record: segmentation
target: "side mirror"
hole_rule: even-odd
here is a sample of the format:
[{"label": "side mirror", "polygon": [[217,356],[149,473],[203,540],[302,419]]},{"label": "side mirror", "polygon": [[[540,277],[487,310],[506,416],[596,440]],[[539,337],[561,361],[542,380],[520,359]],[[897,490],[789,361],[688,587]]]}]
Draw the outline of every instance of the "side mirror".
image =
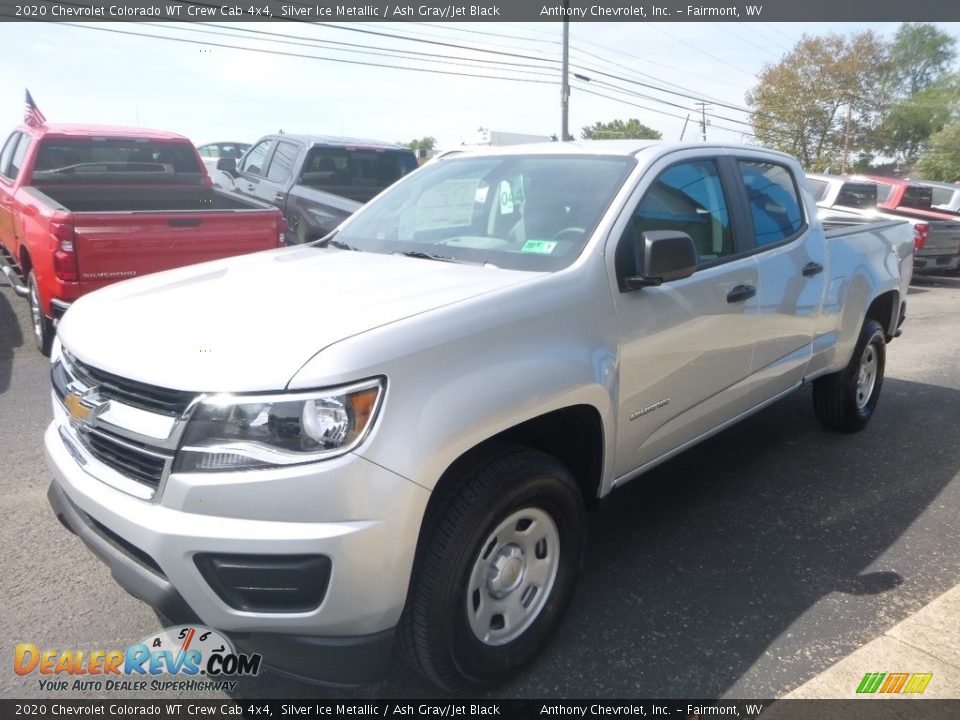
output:
[{"label": "side mirror", "polygon": [[691,276],[697,268],[698,254],[694,242],[688,234],[673,230],[643,232],[640,238],[630,239],[637,246],[630,251],[633,258],[642,259],[642,265],[631,268],[634,274],[629,274],[621,279],[621,291],[630,291],[652,286],[658,286],[665,282],[681,279]]},{"label": "side mirror", "polygon": [[227,158],[223,157],[218,159],[216,166],[216,169],[230,174],[236,174],[237,170],[237,162],[235,158]]}]

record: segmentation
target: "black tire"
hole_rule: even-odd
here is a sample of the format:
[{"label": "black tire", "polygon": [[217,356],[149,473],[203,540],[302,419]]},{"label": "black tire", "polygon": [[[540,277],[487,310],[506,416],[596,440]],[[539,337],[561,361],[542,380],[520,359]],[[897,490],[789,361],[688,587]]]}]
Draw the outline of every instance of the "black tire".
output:
[{"label": "black tire", "polygon": [[[814,382],[813,391],[814,410],[819,421],[827,428],[841,432],[855,432],[864,429],[874,412],[879,398],[884,376],[886,340],[882,326],[875,320],[867,319],[862,328],[849,364],[843,371],[819,378]],[[873,381],[868,383],[871,363],[873,368]]]},{"label": "black tire", "polygon": [[[546,454],[514,446],[498,446],[459,465],[445,481],[425,520],[405,610],[398,629],[401,648],[409,663],[431,681],[452,692],[493,687],[512,678],[541,652],[557,627],[571,597],[582,561],[584,544],[584,504],[575,480],[564,466]],[[501,601],[512,609],[493,615],[484,641],[473,628],[486,622],[478,608],[496,608]],[[482,589],[469,590],[472,582],[483,576]],[[529,579],[541,574],[552,576],[548,582]],[[515,623],[505,621],[515,610],[520,620]],[[502,587],[505,582],[514,582],[511,588]],[[494,590],[506,594],[494,598]],[[554,562],[556,571],[547,569]]]},{"label": "black tire", "polygon": [[32,270],[28,276],[28,299],[30,307],[33,335],[37,347],[44,356],[50,356],[55,330],[52,320],[45,315],[40,304],[37,282]]}]

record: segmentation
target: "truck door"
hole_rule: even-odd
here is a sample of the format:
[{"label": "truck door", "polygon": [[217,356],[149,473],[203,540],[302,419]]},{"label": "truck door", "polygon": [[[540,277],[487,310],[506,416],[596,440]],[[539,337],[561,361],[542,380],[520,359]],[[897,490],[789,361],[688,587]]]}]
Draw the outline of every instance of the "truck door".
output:
[{"label": "truck door", "polygon": [[805,217],[796,178],[788,166],[766,160],[737,158],[735,168],[744,188],[749,226],[759,270],[757,339],[751,364],[751,374],[758,377],[752,397],[758,403],[799,384],[810,359],[816,320],[821,311],[821,302],[824,292],[826,247],[822,231],[811,229]]},{"label": "truck door", "polygon": [[[741,235],[742,207],[729,202],[735,179],[715,158],[704,158],[701,150],[671,155],[651,168],[652,183],[641,182],[625,214],[613,229],[619,248],[650,230],[675,230],[690,234],[699,252],[699,269],[689,278],[623,293],[613,286],[621,336],[616,477],[620,477],[696,438],[746,409],[742,382],[749,375],[757,325],[757,265]],[[620,264],[608,251],[607,268]]]},{"label": "truck door", "polygon": [[[261,183],[266,177],[269,166],[277,141],[273,138],[266,138],[255,145],[243,158],[237,170],[239,175],[234,186],[236,192],[259,199],[264,199],[266,188],[260,189]],[[274,204],[272,198],[268,202]]]},{"label": "truck door", "polygon": [[9,137],[0,151],[0,243],[12,252],[16,252],[14,240],[15,230],[13,214],[14,181],[18,170],[12,161],[22,133],[15,131]]}]

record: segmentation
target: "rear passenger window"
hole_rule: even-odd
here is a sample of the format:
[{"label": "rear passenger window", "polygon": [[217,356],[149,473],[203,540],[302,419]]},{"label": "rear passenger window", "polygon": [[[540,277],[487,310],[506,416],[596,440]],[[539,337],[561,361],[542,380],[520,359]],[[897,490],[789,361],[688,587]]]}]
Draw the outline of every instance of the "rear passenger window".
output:
[{"label": "rear passenger window", "polygon": [[701,262],[708,262],[735,252],[728,208],[716,164],[711,160],[699,160],[674,165],[660,174],[644,195],[633,214],[632,225],[627,232],[635,232],[638,238],[643,232],[658,230],[674,230],[686,233],[693,239]]},{"label": "rear passenger window", "polygon": [[749,212],[752,216],[757,247],[761,247],[781,242],[795,235],[803,225],[803,215],[792,175],[786,167],[769,163],[753,161],[739,161],[740,173],[746,188]]},{"label": "rear passenger window", "polygon": [[286,142],[280,142],[271,161],[267,179],[276,182],[281,182],[287,179],[291,176],[294,163],[298,155],[299,146]]}]

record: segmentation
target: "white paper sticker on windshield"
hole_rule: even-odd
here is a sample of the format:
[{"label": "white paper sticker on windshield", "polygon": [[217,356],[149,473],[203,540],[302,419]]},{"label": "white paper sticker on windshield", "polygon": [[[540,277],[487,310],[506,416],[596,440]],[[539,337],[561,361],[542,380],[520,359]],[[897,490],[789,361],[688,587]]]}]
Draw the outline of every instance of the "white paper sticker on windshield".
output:
[{"label": "white paper sticker on windshield", "polygon": [[420,230],[437,228],[469,226],[472,222],[474,204],[478,190],[479,181],[475,179],[453,180],[447,180],[423,193],[418,201],[417,212],[416,229]]}]

